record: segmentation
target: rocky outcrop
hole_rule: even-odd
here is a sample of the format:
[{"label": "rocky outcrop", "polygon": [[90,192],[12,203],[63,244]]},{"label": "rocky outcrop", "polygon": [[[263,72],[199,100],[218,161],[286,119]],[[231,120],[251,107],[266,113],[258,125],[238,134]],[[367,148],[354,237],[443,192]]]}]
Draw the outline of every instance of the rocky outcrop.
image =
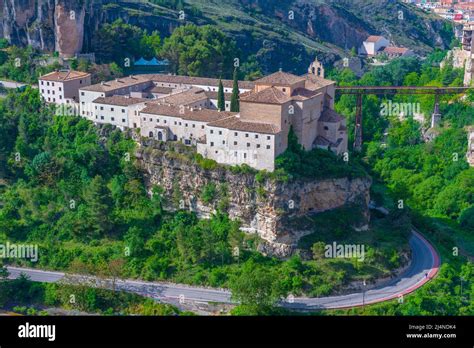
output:
[{"label": "rocky outcrop", "polygon": [[299,238],[313,231],[303,224],[297,223],[303,217],[340,207],[350,203],[358,204],[366,214],[364,219],[355,226],[361,228],[367,224],[368,216],[367,210],[371,181],[369,177],[353,178],[339,178],[320,180],[293,180],[282,182],[269,179],[256,179],[255,173],[234,173],[227,167],[218,167],[211,170],[203,169],[192,160],[186,148],[174,148],[171,152],[166,144],[149,142],[139,147],[136,155],[140,166],[145,174],[145,180],[150,191],[154,185],[162,186],[166,199],[166,209],[180,208],[192,210],[202,217],[208,217],[214,212],[218,202],[204,203],[202,197],[203,189],[211,185],[218,191],[226,188],[227,210],[230,217],[242,221],[242,230],[251,233],[255,233],[263,240],[259,248],[263,253],[283,257],[290,255],[294,250]]},{"label": "rocky outcrop", "polygon": [[[453,34],[444,29],[444,21],[427,15],[398,1],[386,0],[316,1],[304,0],[283,1],[279,0],[241,0],[222,3],[222,11],[216,12],[214,4],[209,1],[185,2],[186,22],[217,25],[236,41],[244,56],[254,55],[264,74],[273,72],[279,68],[297,73],[304,73],[316,54],[319,60],[328,65],[347,55],[347,50],[358,46],[369,34],[382,34],[398,45],[409,47],[422,54],[429,52],[435,47],[448,48]],[[93,37],[102,25],[119,19],[149,31],[158,30],[163,37],[168,36],[178,26],[183,24],[176,9],[170,8],[171,3],[157,6],[150,1],[118,0],[114,1],[88,0],[0,0],[0,35],[16,45],[29,45],[47,51],[58,51],[64,56],[70,56],[80,52],[87,53],[91,51]],[[288,51],[292,54],[293,59],[287,59]],[[399,19],[399,11],[403,11],[403,19]]]}]

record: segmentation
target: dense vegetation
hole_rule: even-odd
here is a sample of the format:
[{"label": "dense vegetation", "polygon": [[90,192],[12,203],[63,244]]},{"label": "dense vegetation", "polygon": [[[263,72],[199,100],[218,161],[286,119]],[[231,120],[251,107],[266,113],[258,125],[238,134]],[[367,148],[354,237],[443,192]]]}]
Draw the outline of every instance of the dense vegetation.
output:
[{"label": "dense vegetation", "polygon": [[[364,159],[376,180],[384,183],[385,188],[379,191],[380,185],[376,184],[373,199],[395,210],[399,204],[410,208],[414,224],[431,239],[439,250],[445,263],[436,279],[407,298],[403,304],[391,303],[354,310],[348,312],[363,314],[403,314],[408,315],[451,314],[473,314],[472,299],[474,295],[473,266],[462,255],[474,255],[473,205],[474,201],[474,169],[469,167],[465,159],[467,144],[466,126],[474,124],[474,108],[470,94],[466,100],[456,96],[446,96],[441,99],[442,123],[435,131],[437,137],[432,141],[423,141],[422,134],[427,129],[433,108],[434,96],[409,96],[381,97],[369,96],[364,98],[364,136],[368,140],[360,157]],[[359,80],[348,70],[332,72],[332,76],[342,84],[375,85],[456,86],[462,86],[462,70],[453,68],[448,58],[443,68],[439,68],[439,63],[445,56],[445,52],[436,51],[423,62],[413,59],[399,59],[383,67],[374,68]],[[392,103],[414,103],[425,116],[425,123],[414,120],[414,113],[400,117],[398,113],[382,116],[381,111],[390,99]],[[355,103],[350,96],[341,96],[335,107],[353,121]],[[460,284],[464,280],[462,297]]]},{"label": "dense vegetation", "polygon": [[[349,282],[361,276],[372,277],[390,272],[393,253],[406,246],[406,240],[396,241],[386,247],[374,246],[375,257],[362,266],[352,259],[321,260],[317,259],[303,261],[299,255],[284,261],[262,256],[256,249],[260,241],[239,231],[239,221],[231,221],[225,212],[225,197],[221,187],[203,187],[201,197],[204,201],[223,200],[223,204],[217,204],[218,212],[208,220],[199,220],[194,214],[183,210],[168,214],[162,208],[167,198],[174,201],[176,197],[163,197],[161,187],[153,187],[153,196],[147,197],[142,177],[134,162],[134,142],[125,137],[123,133],[108,126],[97,128],[87,120],[77,117],[53,115],[53,110],[40,104],[37,90],[28,89],[24,92],[12,92],[0,104],[0,145],[2,165],[9,182],[1,196],[0,223],[0,241],[25,242],[39,244],[40,256],[37,265],[23,259],[17,262],[23,265],[74,271],[73,266],[79,262],[87,265],[89,272],[106,274],[112,268],[122,277],[139,277],[149,280],[164,279],[179,282],[241,288],[240,282],[244,280],[246,270],[257,266],[273,277],[269,281],[276,283],[283,293],[325,295],[340,289]],[[349,233],[352,229],[353,218],[342,219],[352,214],[342,209],[336,216],[327,215],[326,221],[337,220],[339,228]],[[372,240],[370,231],[358,235],[363,241]],[[253,308],[248,311],[268,311],[266,306]],[[327,235],[335,233],[333,240],[340,238],[337,233],[328,230]],[[316,236],[312,243],[322,241]]]}]

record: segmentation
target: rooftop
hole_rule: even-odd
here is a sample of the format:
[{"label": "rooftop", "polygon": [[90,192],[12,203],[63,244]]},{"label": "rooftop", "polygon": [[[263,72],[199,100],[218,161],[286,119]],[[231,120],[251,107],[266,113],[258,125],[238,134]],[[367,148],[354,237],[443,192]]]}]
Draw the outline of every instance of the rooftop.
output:
[{"label": "rooftop", "polygon": [[335,81],[330,80],[311,74],[306,74],[302,76],[302,77],[306,79],[305,86],[305,88],[311,90],[315,90],[332,85],[335,85]]},{"label": "rooftop", "polygon": [[410,50],[409,49],[401,47],[390,46],[383,48],[383,52],[389,54],[403,54]]},{"label": "rooftop", "polygon": [[161,104],[156,102],[148,103],[146,107],[142,111],[141,109],[141,114],[150,114],[174,117],[176,117],[187,120],[191,120],[201,122],[211,122],[230,117],[236,115],[236,113],[228,112],[220,112],[216,110],[206,109],[196,109],[185,107],[181,107],[173,105],[167,104]]},{"label": "rooftop", "polygon": [[59,71],[55,71],[42,76],[39,78],[40,80],[51,81],[67,81],[84,78],[90,76],[90,74],[84,72],[72,70],[63,70]]},{"label": "rooftop", "polygon": [[255,84],[266,84],[284,86],[292,85],[296,83],[300,82],[304,80],[304,77],[293,75],[293,74],[280,71],[279,71],[272,74],[265,76],[262,78],[255,81]]},{"label": "rooftop", "polygon": [[[160,82],[178,84],[190,84],[206,86],[214,86],[217,88],[219,84],[219,79],[214,78],[198,77],[182,76],[178,75],[158,74],[154,74],[152,75],[147,75],[152,81],[156,82]],[[239,81],[239,88],[246,89],[253,89],[254,85],[254,82],[248,81]],[[223,87],[229,88],[233,88],[233,80],[226,80],[222,80]]]},{"label": "rooftop", "polygon": [[203,89],[195,87],[192,87],[191,89],[181,92],[158,98],[158,101],[175,105],[187,105],[191,104],[208,99],[208,97]]},{"label": "rooftop", "polygon": [[258,92],[250,91],[240,95],[240,100],[244,102],[251,102],[273,104],[283,104],[291,100],[289,96],[280,90],[274,87],[270,87],[265,89]]},{"label": "rooftop", "polygon": [[276,134],[280,132],[275,125],[271,124],[261,123],[256,122],[242,121],[238,116],[233,116],[227,118],[216,121],[208,124],[209,127],[213,127],[224,128],[232,130],[244,131],[257,133],[272,134]]},{"label": "rooftop", "polygon": [[383,38],[385,37],[381,36],[372,35],[368,37],[365,41],[366,42],[376,42],[382,39],[385,39]]},{"label": "rooftop", "polygon": [[81,90],[99,92],[107,92],[112,91],[131,86],[149,81],[151,81],[150,78],[151,75],[131,75],[131,76],[119,78],[105,82],[101,82],[101,83],[88,86],[81,88]]},{"label": "rooftop", "polygon": [[113,96],[109,97],[100,97],[94,100],[93,103],[109,105],[126,106],[142,103],[149,101],[149,99],[140,98],[136,98],[121,96]]}]

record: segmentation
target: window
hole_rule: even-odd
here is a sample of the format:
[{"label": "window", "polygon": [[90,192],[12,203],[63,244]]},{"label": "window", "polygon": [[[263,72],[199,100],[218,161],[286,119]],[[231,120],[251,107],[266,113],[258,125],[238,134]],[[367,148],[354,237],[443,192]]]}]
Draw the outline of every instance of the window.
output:
[{"label": "window", "polygon": [[213,147],[214,146],[214,142],[210,142],[210,146]]},{"label": "window", "polygon": [[146,121],[146,117],[143,117],[143,121]]},{"label": "window", "polygon": [[285,92],[286,92],[286,88],[282,88],[282,91]]},{"label": "window", "polygon": [[261,148],[259,147],[262,145],[258,144],[256,146],[257,148]]},{"label": "window", "polygon": [[104,107],[102,106],[101,105],[100,110],[104,110]]},{"label": "window", "polygon": [[222,135],[222,131],[219,131],[219,135]]},{"label": "window", "polygon": [[62,87],[59,87],[59,91],[62,91]]},{"label": "window", "polygon": [[266,149],[270,149],[270,145],[268,145],[267,144]]},{"label": "window", "polygon": [[174,121],[174,125],[177,125],[177,121]]},{"label": "window", "polygon": [[203,124],[201,127],[201,129],[204,129],[205,128]]},{"label": "window", "polygon": [[234,144],[235,145],[239,144],[235,141]]},{"label": "window", "polygon": [[164,121],[165,125],[167,122],[165,119]]},{"label": "window", "polygon": [[189,124],[185,123],[185,127],[188,127],[188,125]]},{"label": "window", "polygon": [[324,126],[324,130],[328,130],[328,126]]},{"label": "window", "polygon": [[255,138],[258,139],[259,137],[259,135],[257,134],[255,134]]},{"label": "window", "polygon": [[114,121],[116,119],[113,117],[111,117],[111,121]]},{"label": "window", "polygon": [[213,134],[215,132],[212,130],[210,130],[210,134]]},{"label": "window", "polygon": [[238,133],[236,132],[234,132],[234,136],[238,136]]},{"label": "window", "polygon": [[44,81],[41,81],[41,85],[44,85]]},{"label": "window", "polygon": [[114,107],[113,109],[111,106],[110,111],[114,111]]},{"label": "window", "polygon": [[156,122],[159,123],[160,123],[160,119],[157,119]]},{"label": "window", "polygon": [[269,136],[267,136],[267,140],[270,140],[272,138]]},{"label": "window", "polygon": [[250,134],[246,133],[245,136],[247,138],[250,136],[248,135]]},{"label": "window", "polygon": [[80,84],[82,84],[82,80],[80,80]]},{"label": "window", "polygon": [[250,147],[250,143],[247,143],[247,147]]},{"label": "window", "polygon": [[125,123],[127,121],[124,119],[122,119],[122,122]]},{"label": "window", "polygon": [[41,89],[41,93],[44,93],[44,89]]},{"label": "window", "polygon": [[149,121],[152,122],[152,118],[149,118]]},{"label": "window", "polygon": [[125,109],[122,109],[122,113],[125,113]]},{"label": "window", "polygon": [[237,151],[234,152],[234,157],[237,157]]},{"label": "window", "polygon": [[103,119],[104,121],[104,116],[100,116],[102,121]]},{"label": "window", "polygon": [[244,154],[244,159],[248,158],[247,157],[247,154],[245,152]]},{"label": "window", "polygon": [[225,140],[221,142],[223,143],[222,144],[226,145],[225,144]]},{"label": "window", "polygon": [[192,128],[195,128],[195,124],[192,124]]}]

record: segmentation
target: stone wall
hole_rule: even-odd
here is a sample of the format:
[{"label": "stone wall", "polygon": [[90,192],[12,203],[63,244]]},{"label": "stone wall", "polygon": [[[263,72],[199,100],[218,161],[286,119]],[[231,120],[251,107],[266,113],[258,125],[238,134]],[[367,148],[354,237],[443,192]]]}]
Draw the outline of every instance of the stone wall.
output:
[{"label": "stone wall", "polygon": [[[319,213],[353,203],[360,205],[365,214],[365,221],[359,222],[357,228],[363,228],[368,222],[368,206],[371,181],[369,177],[357,178],[339,178],[320,180],[293,180],[286,183],[268,179],[257,181],[254,173],[234,173],[227,167],[219,166],[211,170],[203,169],[192,160],[194,149],[181,146],[156,142],[148,140],[141,140],[141,144],[137,151],[136,156],[145,176],[145,181],[150,192],[154,185],[158,185],[164,189],[165,201],[165,209],[172,210],[179,208],[172,198],[180,195],[182,208],[194,211],[201,217],[207,218],[215,211],[217,203],[205,204],[200,198],[203,188],[210,184],[219,189],[224,183],[227,187],[228,199],[228,212],[231,218],[242,220],[242,230],[251,233],[255,233],[263,240],[260,249],[263,253],[283,257],[289,256],[294,250],[299,239],[313,231],[306,229],[302,229],[292,222],[306,215]],[[173,151],[168,151],[170,146],[174,146]]]}]

